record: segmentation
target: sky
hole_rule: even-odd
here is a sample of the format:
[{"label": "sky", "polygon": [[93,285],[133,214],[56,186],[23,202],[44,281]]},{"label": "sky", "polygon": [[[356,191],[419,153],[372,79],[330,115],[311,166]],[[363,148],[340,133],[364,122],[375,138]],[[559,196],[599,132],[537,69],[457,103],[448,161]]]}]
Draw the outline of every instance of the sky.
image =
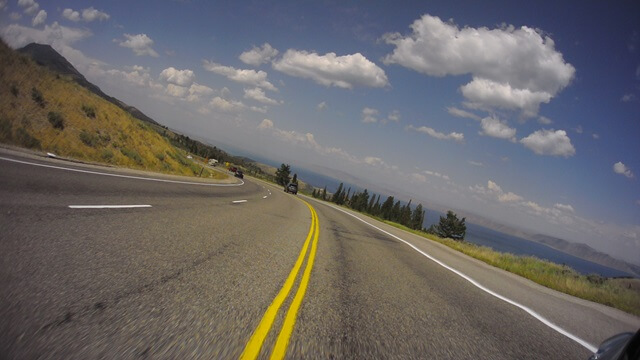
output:
[{"label": "sky", "polygon": [[291,1],[72,1],[0,0],[0,36],[15,49],[32,42],[50,44],[104,92],[138,108],[161,124],[225,149],[225,144],[262,157],[338,178],[349,176],[372,190],[440,209],[449,209],[527,230],[587,244],[611,255],[640,265],[640,15],[639,1],[405,1],[401,2]]}]

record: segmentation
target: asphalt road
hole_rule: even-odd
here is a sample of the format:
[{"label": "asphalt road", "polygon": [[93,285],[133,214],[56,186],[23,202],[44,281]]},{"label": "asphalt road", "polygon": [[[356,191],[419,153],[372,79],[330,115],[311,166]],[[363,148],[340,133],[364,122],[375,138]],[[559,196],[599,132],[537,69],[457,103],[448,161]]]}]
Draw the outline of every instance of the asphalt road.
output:
[{"label": "asphalt road", "polygon": [[[85,359],[100,358],[204,359],[241,357],[282,290],[299,256],[305,257],[295,278],[259,347],[259,358],[270,357],[282,328],[292,330],[283,354],[292,359],[304,358],[565,359],[586,359],[590,354],[589,347],[620,331],[635,331],[640,325],[640,318],[558,293],[466,257],[440,245],[359,216],[387,234],[343,212],[317,202],[286,194],[280,189],[248,178],[242,186],[214,186],[143,180],[131,177],[153,177],[176,182],[186,179],[93,167],[1,151],[0,159],[0,358],[16,359],[45,358]],[[527,312],[492,295],[410,247],[399,238],[465,274],[488,289],[536,312],[566,332],[561,334]],[[71,205],[144,205],[149,207],[86,209]],[[284,320],[298,293],[300,310],[292,315],[293,325]],[[42,164],[56,168],[13,162],[6,159]],[[129,177],[107,176],[88,172],[110,173]],[[313,221],[312,208],[317,212],[317,231]],[[85,172],[64,170],[56,167],[77,169]],[[309,250],[301,254],[305,242]]]}]

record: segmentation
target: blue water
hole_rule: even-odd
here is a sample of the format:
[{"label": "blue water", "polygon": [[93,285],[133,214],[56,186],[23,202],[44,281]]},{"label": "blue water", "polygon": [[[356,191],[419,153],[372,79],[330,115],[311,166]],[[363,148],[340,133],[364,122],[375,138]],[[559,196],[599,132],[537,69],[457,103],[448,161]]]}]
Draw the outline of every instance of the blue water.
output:
[{"label": "blue water", "polygon": [[[552,248],[542,244],[503,233],[484,227],[466,222],[467,229],[465,241],[475,244],[489,247],[497,251],[511,253],[517,255],[533,256],[559,264],[564,264],[583,274],[597,274],[606,277],[632,277],[633,275],[586,260],[577,257]],[[441,215],[433,211],[427,211],[428,222],[427,227],[438,221]]]},{"label": "blue water", "polygon": [[465,240],[475,244],[489,247],[501,252],[507,252],[519,255],[530,255],[556,263],[560,264],[564,264],[583,274],[598,274],[605,277],[628,277],[632,275],[619,270],[613,269],[560,251],[539,243],[499,232],[477,225],[467,223],[467,233]]}]

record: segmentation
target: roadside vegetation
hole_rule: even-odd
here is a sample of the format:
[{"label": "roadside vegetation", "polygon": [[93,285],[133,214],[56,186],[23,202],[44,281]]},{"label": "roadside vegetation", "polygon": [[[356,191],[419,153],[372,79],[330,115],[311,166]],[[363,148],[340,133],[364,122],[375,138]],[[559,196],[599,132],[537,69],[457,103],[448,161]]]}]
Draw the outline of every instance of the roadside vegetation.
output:
[{"label": "roadside vegetation", "polygon": [[0,142],[26,148],[54,153],[58,156],[71,158],[83,161],[171,174],[221,179],[228,176],[208,169],[194,160],[205,161],[204,156],[188,158],[188,152],[173,132],[164,136],[146,123],[133,117],[129,113],[92,93],[72,80],[54,73],[34,63],[31,59],[12,50],[5,44],[0,42],[0,92]]},{"label": "roadside vegetation", "polygon": [[439,243],[493,266],[513,273],[557,291],[619,309],[628,313],[640,316],[640,279],[606,278],[595,274],[583,275],[568,266],[554,263],[531,256],[522,256],[496,251],[488,247],[475,245],[464,241],[466,229],[464,218],[460,219],[452,211],[448,211],[446,217],[440,217],[439,222],[428,229],[422,227],[424,220],[424,211],[420,203],[412,212],[410,206],[411,202],[403,206],[390,195],[384,203],[380,205],[378,196],[371,196],[377,200],[366,204],[359,199],[368,198],[367,189],[350,196],[351,188],[345,194],[341,183],[335,194],[328,194],[326,188],[313,190],[311,196],[346,207],[398,228]]}]

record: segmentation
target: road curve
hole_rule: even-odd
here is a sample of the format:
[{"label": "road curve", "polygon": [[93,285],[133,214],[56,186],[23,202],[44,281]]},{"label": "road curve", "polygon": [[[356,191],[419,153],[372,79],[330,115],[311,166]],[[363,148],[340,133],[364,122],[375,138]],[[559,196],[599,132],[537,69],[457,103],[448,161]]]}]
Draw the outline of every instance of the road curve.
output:
[{"label": "road curve", "polygon": [[[160,182],[76,172],[0,160],[0,227],[2,234],[0,249],[0,354],[2,358],[239,358],[294,267],[313,226],[313,212],[300,198],[283,193],[279,188],[249,179],[243,186],[219,187]],[[284,353],[285,358],[490,358],[494,359],[587,358],[590,352],[583,346],[554,330],[521,309],[492,296],[393,237],[322,203],[307,200],[318,215],[317,251]],[[411,243],[492,290],[530,308],[592,345],[615,333],[640,327],[640,319],[613,309],[560,294],[474,260],[432,242],[365,218],[369,222]],[[311,245],[290,292],[279,309],[258,352],[260,359],[271,355],[311,257]],[[114,208],[70,208],[69,205],[146,205],[150,207]],[[48,164],[53,162],[9,154],[13,159]],[[87,169],[83,166],[54,163],[59,166]],[[119,170],[99,169],[120,175]]]}]

